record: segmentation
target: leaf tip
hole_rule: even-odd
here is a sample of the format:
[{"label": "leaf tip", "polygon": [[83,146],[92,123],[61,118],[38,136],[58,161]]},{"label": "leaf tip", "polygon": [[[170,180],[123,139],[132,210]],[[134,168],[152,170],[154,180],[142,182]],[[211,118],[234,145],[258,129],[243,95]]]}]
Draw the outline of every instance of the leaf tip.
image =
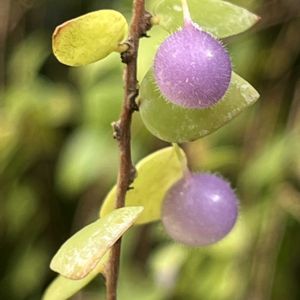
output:
[{"label": "leaf tip", "polygon": [[50,265],[49,266],[52,271],[59,273],[59,271],[56,264],[56,253],[55,255],[50,262]]}]

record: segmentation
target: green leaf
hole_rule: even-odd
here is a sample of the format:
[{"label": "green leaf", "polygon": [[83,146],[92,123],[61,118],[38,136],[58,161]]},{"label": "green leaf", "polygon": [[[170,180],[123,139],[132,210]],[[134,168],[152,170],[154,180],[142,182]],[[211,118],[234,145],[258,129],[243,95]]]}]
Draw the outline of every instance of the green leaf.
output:
[{"label": "green leaf", "polygon": [[160,44],[167,38],[168,34],[161,26],[153,26],[150,31],[149,34],[151,38],[147,38],[143,39],[140,40],[139,53],[143,54],[138,56],[138,77],[139,81],[141,81],[147,73],[150,68],[152,67],[155,55]]},{"label": "green leaf", "polygon": [[[186,158],[184,152],[178,147],[168,147],[153,153],[142,160],[136,166],[138,175],[133,184],[133,188],[127,192],[126,199],[126,206],[132,206],[139,205],[144,207],[144,211],[137,220],[135,224],[142,224],[154,221],[160,219],[161,209],[161,205],[167,190],[177,181],[183,176],[183,172],[186,167]],[[116,185],[107,196],[102,206],[100,213],[101,216],[105,216],[113,210],[116,194]]]},{"label": "green leaf", "polygon": [[106,265],[109,257],[109,251],[105,256],[104,255],[98,264],[97,264],[96,268],[91,271],[87,276],[82,279],[76,280],[69,279],[60,275],[56,277],[46,290],[43,296],[42,300],[64,300],[69,298],[79,291],[96,277],[100,273],[104,274]]},{"label": "green leaf", "polygon": [[9,82],[17,85],[18,86],[23,83],[23,84],[27,84],[35,79],[40,69],[44,63],[50,52],[47,40],[40,32],[35,32],[25,39],[22,39],[22,42],[12,49],[14,50],[10,55],[10,59],[8,63],[8,74]]},{"label": "green leaf", "polygon": [[108,215],[85,227],[78,232],[65,242],[58,251],[52,260],[50,266],[51,269],[70,279],[81,279],[88,275],[97,265],[101,259],[110,248],[124,233],[132,225],[143,210],[143,207],[127,207],[114,210]]},{"label": "green leaf", "polygon": [[255,103],[259,96],[258,92],[246,81],[233,72],[229,89],[223,98],[217,104],[210,108],[202,109],[186,109],[181,106],[175,105],[165,99],[156,84],[152,68],[145,77],[141,84],[140,93],[140,111],[142,119],[145,125],[152,134],[165,141],[178,143],[196,140],[204,136],[209,134],[224,125],[240,113],[247,107]]},{"label": "green leaf", "polygon": [[114,142],[111,136],[90,128],[82,128],[74,132],[65,145],[61,153],[58,165],[57,176],[59,187],[63,189],[65,193],[74,194],[82,191],[90,184],[94,182],[102,175],[109,178],[112,169],[117,166],[117,149],[114,145]]},{"label": "green leaf", "polygon": [[299,134],[292,132],[276,136],[270,141],[265,141],[265,145],[253,155],[247,166],[244,166],[243,172],[239,175],[239,180],[246,190],[257,191],[267,186],[271,187],[276,186],[279,182],[283,181],[285,177],[287,177],[290,171],[290,167],[294,165],[293,158],[295,157],[299,157],[299,148],[297,144],[299,140]]},{"label": "green leaf", "polygon": [[[222,38],[240,33],[245,31],[254,25],[259,20],[258,16],[241,7],[237,6],[225,1],[217,0],[188,0],[188,3],[191,15],[193,21],[198,24],[206,31],[211,33],[217,37]],[[173,32],[179,29],[183,24],[181,0],[151,0],[149,6],[149,11],[160,18],[160,25],[164,27],[168,32]]]},{"label": "green leaf", "polygon": [[79,66],[88,64],[104,58],[112,52],[114,51],[118,51],[119,44],[126,38],[128,30],[128,25],[126,20],[123,15],[116,11],[112,10],[101,10],[92,12],[70,20],[55,28],[52,39],[53,51],[58,60],[62,63],[71,66]]}]

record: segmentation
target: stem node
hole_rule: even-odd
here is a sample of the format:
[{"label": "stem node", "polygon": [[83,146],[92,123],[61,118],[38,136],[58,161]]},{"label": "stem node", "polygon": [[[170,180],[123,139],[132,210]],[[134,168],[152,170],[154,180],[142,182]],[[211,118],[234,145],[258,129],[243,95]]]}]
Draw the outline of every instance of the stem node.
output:
[{"label": "stem node", "polygon": [[111,125],[113,129],[113,138],[117,140],[120,140],[121,136],[120,120],[119,120],[115,122],[110,123],[112,124]]}]

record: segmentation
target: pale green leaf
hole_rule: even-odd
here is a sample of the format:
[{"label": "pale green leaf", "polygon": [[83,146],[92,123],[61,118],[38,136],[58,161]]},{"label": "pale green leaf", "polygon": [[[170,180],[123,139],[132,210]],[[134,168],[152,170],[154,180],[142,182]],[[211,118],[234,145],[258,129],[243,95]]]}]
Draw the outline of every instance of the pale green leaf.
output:
[{"label": "pale green leaf", "polygon": [[183,142],[192,141],[209,134],[224,125],[240,113],[247,107],[255,103],[259,96],[258,92],[246,81],[235,73],[232,74],[230,86],[224,97],[217,104],[210,108],[202,109],[187,109],[181,106],[175,105],[165,99],[159,90],[155,81],[153,72],[151,69],[141,83],[140,94],[140,111],[143,122],[150,132],[161,139],[170,142]]},{"label": "pale green leaf", "polygon": [[82,279],[74,280],[64,277],[60,275],[56,277],[46,290],[43,296],[42,300],[64,300],[69,298],[79,291],[84,287],[90,282],[100,273],[104,274],[106,265],[109,257],[110,251],[108,251],[102,258],[95,268],[85,277]]},{"label": "pale green leaf", "polygon": [[[153,153],[142,160],[136,166],[138,175],[133,184],[132,183],[133,189],[128,190],[126,197],[126,206],[140,205],[144,207],[144,210],[135,223],[140,224],[151,222],[160,219],[161,209],[161,205],[164,198],[165,194],[170,187],[183,176],[183,172],[186,167],[186,158],[183,151],[176,147],[168,147]],[[114,187],[107,196],[101,208],[100,215],[104,216],[113,210],[116,194],[116,187]]]},{"label": "pale green leaf", "polygon": [[143,210],[143,207],[127,207],[114,210],[108,215],[85,227],[78,232],[65,242],[58,251],[52,260],[50,266],[51,269],[70,279],[81,279],[88,275],[97,265],[101,259],[110,248],[124,233],[132,225]]},{"label": "pale green leaf", "polygon": [[[252,27],[259,19],[259,17],[245,9],[225,1],[217,0],[188,0],[192,20],[199,25],[206,31],[210,32],[217,37],[222,38],[240,33]],[[149,4],[150,11],[160,19],[160,25],[164,27],[168,32],[173,32],[182,27],[183,23],[181,0],[152,0]]]},{"label": "pale green leaf", "polygon": [[58,60],[62,63],[71,66],[79,66],[88,64],[99,60],[105,57],[114,51],[118,51],[119,44],[126,38],[128,30],[128,25],[124,16],[118,12],[113,10],[101,10],[92,12],[70,20],[55,28],[52,39],[53,51]]}]

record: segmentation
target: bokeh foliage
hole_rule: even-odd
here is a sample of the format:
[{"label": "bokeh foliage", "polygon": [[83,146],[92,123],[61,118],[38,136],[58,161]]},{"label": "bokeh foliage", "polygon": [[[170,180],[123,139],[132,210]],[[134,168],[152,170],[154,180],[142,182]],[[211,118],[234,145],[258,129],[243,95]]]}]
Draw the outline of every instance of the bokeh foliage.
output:
[{"label": "bokeh foliage", "polygon": [[[112,138],[110,123],[118,118],[122,94],[122,68],[117,53],[93,65],[72,69],[59,64],[51,53],[51,34],[56,25],[82,14],[100,8],[114,8],[130,17],[131,1],[21,1],[3,0],[0,4],[3,25],[0,26],[0,236],[1,261],[0,299],[40,299],[43,291],[55,275],[49,268],[49,261],[61,244],[73,233],[96,218],[102,201],[115,182],[118,159],[116,143]],[[120,300],[144,299],[148,300],[172,299],[207,300],[211,299],[264,300],[299,299],[300,203],[300,158],[299,49],[299,7],[297,0],[259,1],[232,1],[244,6],[262,16],[262,21],[252,31],[225,40],[232,55],[235,71],[254,85],[261,94],[261,102],[242,114],[234,121],[210,136],[183,146],[188,154],[190,167],[195,170],[209,170],[221,173],[233,182],[241,201],[239,222],[231,236],[213,247],[193,250],[174,244],[166,236],[158,222],[129,231],[125,238],[120,283]],[[139,117],[135,113],[133,128],[133,155],[135,161],[166,145],[154,137],[146,130]],[[80,294],[83,299],[100,299],[99,290],[104,294],[104,284],[100,277]],[[146,68],[139,71],[145,75],[152,49],[146,47],[152,40],[148,39],[142,42]]]}]

